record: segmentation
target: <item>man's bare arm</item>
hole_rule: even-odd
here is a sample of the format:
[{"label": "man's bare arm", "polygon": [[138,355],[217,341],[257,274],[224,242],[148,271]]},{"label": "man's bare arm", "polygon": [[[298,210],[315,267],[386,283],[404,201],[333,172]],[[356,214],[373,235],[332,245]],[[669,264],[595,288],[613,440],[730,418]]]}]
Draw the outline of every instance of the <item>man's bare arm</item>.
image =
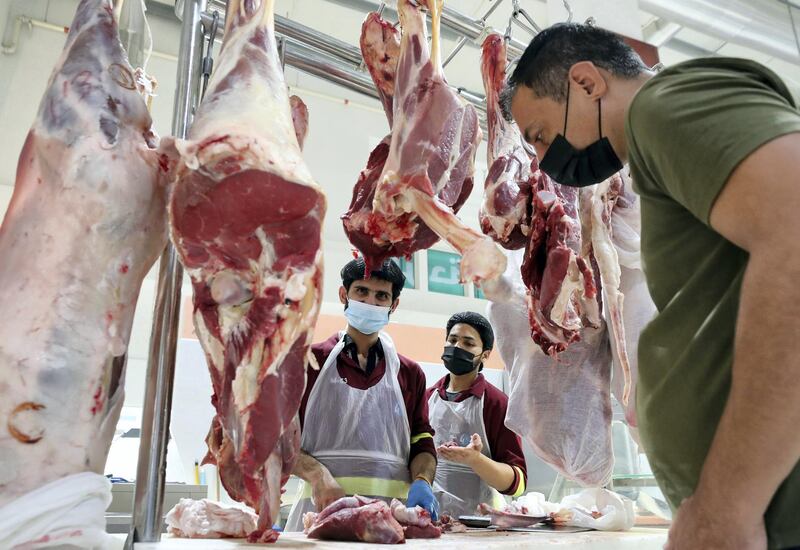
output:
[{"label": "man's bare arm", "polygon": [[312,497],[318,512],[332,502],[345,495],[341,487],[327,468],[312,456],[301,449],[297,460],[293,469],[292,474],[299,477],[311,485],[312,489]]},{"label": "man's bare arm", "polygon": [[[778,487],[800,459],[800,439],[796,436],[800,421],[800,325],[797,314],[800,295],[800,134],[789,134],[761,146],[737,167],[713,207],[710,220],[713,229],[750,254],[742,286],[736,332],[731,392],[692,500],[686,507],[693,511],[716,508],[734,522],[742,521],[743,529],[754,522],[749,533],[740,532],[737,548],[763,547],[763,515]],[[692,520],[679,514],[674,530]],[[702,527],[696,526],[694,537]]]},{"label": "man's bare arm", "polygon": [[420,476],[424,478],[431,485],[435,476],[437,460],[431,453],[425,452],[421,452],[412,459],[409,468],[412,482]]}]

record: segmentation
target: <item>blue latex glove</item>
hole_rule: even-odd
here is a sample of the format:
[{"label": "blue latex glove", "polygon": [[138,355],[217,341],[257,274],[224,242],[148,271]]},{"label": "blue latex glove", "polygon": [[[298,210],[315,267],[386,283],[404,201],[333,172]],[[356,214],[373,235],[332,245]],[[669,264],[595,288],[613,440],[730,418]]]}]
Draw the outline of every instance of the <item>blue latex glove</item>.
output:
[{"label": "blue latex glove", "polygon": [[416,479],[411,485],[408,493],[406,505],[409,507],[420,506],[428,511],[434,521],[438,520],[439,512],[439,506],[437,501],[433,494],[431,486],[428,482],[422,479]]}]

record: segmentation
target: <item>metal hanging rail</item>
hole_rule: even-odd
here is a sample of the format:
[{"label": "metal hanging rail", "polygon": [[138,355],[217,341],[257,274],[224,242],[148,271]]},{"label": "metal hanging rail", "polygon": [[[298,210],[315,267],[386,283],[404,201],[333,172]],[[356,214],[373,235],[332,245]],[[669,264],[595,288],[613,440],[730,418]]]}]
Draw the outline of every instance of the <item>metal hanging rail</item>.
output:
[{"label": "metal hanging rail", "polygon": [[[169,242],[159,261],[160,265],[150,344],[144,400],[131,529],[125,544],[126,550],[132,550],[134,543],[160,541],[162,526],[162,513],[168,439],[175,367],[183,271],[173,246]],[[185,0],[178,58],[172,130],[173,135],[182,139],[186,136],[200,95],[201,59],[203,54],[204,34],[201,17],[206,8],[206,0]]]},{"label": "metal hanging rail", "polygon": [[[356,63],[360,63],[361,59],[360,52],[357,47],[314,30],[276,14],[275,18],[276,32],[295,39],[300,40],[310,46],[316,47],[310,40],[319,40],[322,46],[317,48],[337,56],[348,48],[358,57]],[[475,20],[445,5],[441,17],[442,26],[465,38],[472,40],[480,40],[486,30],[486,23],[482,20]],[[522,54],[527,45],[517,40],[512,38],[506,46],[510,56],[515,57]],[[209,0],[209,10],[218,10],[224,14],[227,4],[226,0]],[[381,2],[373,2],[372,11],[378,11],[381,7]],[[301,34],[294,36],[287,34],[296,28]],[[181,0],[176,3],[176,14],[181,2]],[[395,12],[385,7],[385,13]],[[282,32],[283,25],[287,33]]]},{"label": "metal hanging rail", "polygon": [[[286,46],[286,63],[294,68],[332,82],[351,90],[373,98],[378,97],[372,80],[362,68],[362,56],[358,47],[320,32],[310,27],[276,14],[275,19],[276,34],[288,39]],[[474,20],[446,6],[442,14],[442,25],[463,37],[459,42],[463,45],[467,40],[479,41],[488,30],[485,19]],[[485,97],[481,94],[458,87],[453,87],[464,99],[479,111],[482,126],[485,131]],[[209,0],[207,18],[214,10],[219,12],[220,22],[224,21],[227,4],[226,0]],[[527,45],[511,37],[506,44],[509,57],[519,57]],[[176,15],[181,11],[183,0],[177,0],[176,5]],[[381,8],[381,3],[375,3],[374,8],[375,12]],[[492,7],[490,13],[500,4],[499,0]]]}]

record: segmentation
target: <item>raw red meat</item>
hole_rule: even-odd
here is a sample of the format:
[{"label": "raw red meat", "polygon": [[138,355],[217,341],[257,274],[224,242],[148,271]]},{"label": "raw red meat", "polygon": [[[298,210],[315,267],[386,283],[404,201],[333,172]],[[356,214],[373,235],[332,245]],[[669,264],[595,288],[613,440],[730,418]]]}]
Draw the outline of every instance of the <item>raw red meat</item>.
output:
[{"label": "raw red meat", "polygon": [[[371,216],[376,187],[387,158],[391,141],[391,133],[382,139],[370,154],[366,168],[361,172],[353,190],[351,202],[347,212],[342,217],[344,230],[352,244],[361,251],[372,250],[372,255],[364,258],[370,263],[366,266],[368,271],[379,265],[385,258],[407,256],[413,252],[403,248],[412,243],[400,243],[387,245],[384,250],[377,249],[372,235],[366,232],[364,228]],[[391,129],[393,117],[393,103],[397,64],[400,53],[400,33],[393,25],[384,20],[376,13],[369,13],[363,24],[360,41],[360,47],[364,61],[374,81]],[[426,229],[421,230],[423,235],[426,230],[434,243],[438,238]]]},{"label": "raw red meat", "polygon": [[82,0],[78,6],[63,51],[53,71],[33,125],[20,154],[13,196],[0,228],[0,408],[0,464],[0,506],[53,480],[87,471],[102,474],[123,401],[126,353],[141,281],[166,245],[166,207],[169,160],[157,151],[158,142],[142,93],[150,86],[141,73],[133,71],[121,44],[110,0]]},{"label": "raw red meat", "polygon": [[[351,241],[364,254],[368,269],[390,256],[407,256],[418,250],[430,247],[440,238],[446,239],[462,256],[461,267],[462,280],[482,281],[502,274],[504,257],[492,242],[464,225],[454,215],[468,198],[473,183],[474,157],[481,135],[475,110],[446,85],[440,61],[439,40],[442,0],[427,0],[432,22],[431,52],[427,48],[425,16],[418,4],[408,0],[399,0],[398,7],[402,30],[399,58],[394,79],[393,122],[390,143],[384,141],[370,156],[367,174],[362,172],[350,209],[344,217],[345,229]],[[382,162],[382,171],[376,180],[371,179]],[[377,80],[378,89],[386,88],[385,81]],[[373,76],[381,72],[370,69]],[[372,57],[365,55],[368,63]],[[375,194],[369,201],[370,192]]]},{"label": "raw red meat", "polygon": [[437,538],[441,536],[441,528],[432,523],[430,513],[418,506],[409,509],[399,500],[393,499],[390,505],[380,500],[355,495],[351,497],[343,497],[332,503],[319,513],[310,512],[304,515],[303,520],[305,531],[308,537],[313,538],[333,540],[373,542],[387,544],[403,543],[406,538]]},{"label": "raw red meat", "polygon": [[[482,72],[487,95],[487,119],[490,133],[489,154],[490,169],[485,187],[481,218],[481,230],[508,249],[527,248],[521,270],[526,288],[531,336],[547,354],[555,355],[580,338],[580,331],[584,326],[597,327],[600,321],[600,308],[597,298],[597,283],[592,267],[591,251],[582,245],[582,234],[578,211],[578,194],[575,189],[558,185],[540,170],[535,155],[524,146],[518,128],[503,119],[499,102],[499,91],[505,83],[506,51],[502,35],[492,34],[485,39],[482,50]],[[486,288],[487,296],[491,296],[491,288]]]},{"label": "raw red meat", "polygon": [[554,184],[540,171],[534,194],[532,228],[521,270],[523,281],[527,289],[529,319],[533,340],[549,355],[554,355],[566,349],[569,344],[580,339],[580,330],[584,327],[598,327],[600,322],[597,285],[591,265],[591,256],[582,256],[581,227],[578,217],[578,194],[576,189]]},{"label": "raw red meat", "polygon": [[290,100],[291,111],[295,135],[300,148],[302,150],[308,130],[308,109],[302,99],[295,95],[291,95]]},{"label": "raw red meat", "polygon": [[393,99],[398,60],[400,56],[400,33],[394,25],[382,19],[378,13],[373,12],[368,14],[362,26],[360,41],[360,47],[365,64],[375,84],[391,128],[394,112]]},{"label": "raw red meat", "polygon": [[486,94],[486,103],[489,138],[487,142],[487,165],[489,169],[485,182],[484,197],[479,216],[482,231],[507,249],[522,249],[529,240],[531,217],[531,190],[536,183],[534,175],[538,167],[536,158],[530,155],[525,148],[518,129],[514,123],[506,120],[503,116],[499,98],[505,84],[506,54],[506,44],[502,35],[494,33],[487,36],[482,46],[481,68]]},{"label": "raw red meat", "polygon": [[367,542],[383,544],[395,544],[404,542],[404,534],[402,526],[396,520],[390,507],[384,501],[357,496],[351,497],[344,497],[334,502],[318,514],[310,513],[304,517],[305,530],[308,537],[318,539]]},{"label": "raw red meat", "polygon": [[437,527],[439,527],[442,533],[462,533],[467,532],[466,526],[462,523],[448,514],[445,513],[440,515],[440,518]]},{"label": "raw red meat", "polygon": [[408,507],[403,503],[397,499],[393,499],[390,505],[395,519],[403,526],[405,538],[439,538],[442,532],[441,528],[433,523],[429,512],[420,506]]},{"label": "raw red meat", "polygon": [[275,42],[272,0],[257,2],[231,0],[228,5],[224,43],[206,94],[189,133],[189,141],[176,144],[183,157],[170,205],[171,235],[194,288],[194,325],[207,357],[214,393],[212,401],[217,413],[207,439],[209,451],[205,461],[217,464],[223,484],[232,497],[253,507],[259,514],[258,528],[248,538],[266,543],[278,537],[271,527],[278,519],[281,487],[290,474],[300,442],[297,413],[305,384],[305,361],[321,298],[322,271],[321,226],[325,211],[325,198],[303,162],[299,145],[303,131],[295,128]]}]

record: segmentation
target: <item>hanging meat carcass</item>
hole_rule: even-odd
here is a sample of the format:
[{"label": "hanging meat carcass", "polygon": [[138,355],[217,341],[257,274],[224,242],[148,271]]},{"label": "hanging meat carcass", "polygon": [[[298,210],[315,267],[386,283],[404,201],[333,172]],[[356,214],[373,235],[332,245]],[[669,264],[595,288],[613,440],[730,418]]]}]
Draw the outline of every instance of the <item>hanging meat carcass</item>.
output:
[{"label": "hanging meat carcass", "polygon": [[[409,240],[396,243],[375,243],[372,235],[365,230],[371,216],[376,187],[387,159],[391,141],[391,133],[383,138],[370,154],[366,168],[361,172],[353,190],[351,202],[347,212],[342,217],[344,230],[351,243],[365,255],[366,265],[368,271],[381,264],[385,258],[392,257],[409,256],[413,251],[414,241]],[[381,18],[379,13],[369,13],[362,25],[360,47],[365,64],[374,82],[391,129],[393,118],[393,104],[397,65],[400,53],[400,33],[396,27]],[[426,227],[420,226],[416,242],[420,241],[434,243],[438,238]]]},{"label": "hanging meat carcass", "polygon": [[53,480],[84,471],[102,473],[123,401],[126,352],[141,282],[167,242],[165,211],[168,160],[157,152],[158,141],[142,94],[148,83],[132,69],[120,42],[110,0],[83,0],[79,5],[62,51],[20,155],[14,192],[0,230],[0,312],[5,320],[0,324],[0,505]]},{"label": "hanging meat carcass", "polygon": [[[638,367],[637,354],[639,336],[644,327],[655,317],[656,309],[647,287],[641,262],[640,245],[640,209],[638,196],[634,192],[623,172],[584,192],[582,202],[591,214],[581,217],[588,220],[592,237],[592,247],[595,252],[603,283],[604,299],[607,305],[606,311],[612,336],[610,340],[612,345],[614,375],[612,379],[612,392],[623,407],[627,424],[634,429],[637,425],[635,410],[635,393]],[[625,308],[621,307],[624,296]]]},{"label": "hanging meat carcass", "polygon": [[482,46],[481,68],[487,95],[487,121],[489,126],[488,173],[481,212],[481,229],[508,249],[526,247],[525,258],[521,268],[523,280],[528,291],[527,296],[531,336],[546,354],[555,355],[580,338],[580,331],[584,326],[599,327],[600,319],[597,286],[588,249],[582,245],[582,234],[578,211],[578,194],[576,190],[556,184],[539,169],[537,158],[526,149],[516,126],[503,118],[499,101],[500,92],[505,84],[506,52],[505,41],[500,34],[489,34]]},{"label": "hanging meat carcass", "polygon": [[214,393],[212,402],[217,412],[207,439],[209,451],[205,461],[217,464],[224,487],[232,497],[253,507],[259,514],[258,526],[249,540],[267,542],[278,539],[271,527],[278,520],[281,488],[290,474],[300,444],[297,414],[305,384],[305,361],[321,299],[322,271],[321,229],[326,206],[325,198],[303,162],[298,141],[303,131],[293,125],[292,113],[275,42],[273,0],[258,2],[231,0],[228,5],[224,43],[206,94],[189,133],[189,141],[176,143],[183,156],[169,208],[172,238],[194,287],[194,324],[208,361]]},{"label": "hanging meat carcass", "polygon": [[[433,24],[430,52],[427,47],[425,16],[420,6],[410,0],[399,0],[398,5],[402,33],[396,71],[392,78],[386,79],[383,72],[369,67],[381,95],[386,98],[390,81],[394,81],[392,104],[392,133],[389,141],[385,140],[374,150],[357,186],[351,206],[344,218],[345,229],[351,241],[364,254],[368,269],[389,256],[408,256],[417,250],[428,248],[442,237],[461,254],[461,279],[476,281],[489,280],[503,272],[505,258],[491,240],[465,226],[455,215],[469,195],[473,185],[474,157],[481,135],[475,110],[466,104],[447,85],[441,68],[439,37],[442,0],[426,0]],[[364,55],[368,65],[372,56]],[[380,168],[380,177],[373,177]]]},{"label": "hanging meat carcass", "polygon": [[484,199],[479,212],[479,220],[482,231],[504,247],[511,250],[522,248],[528,243],[532,210],[531,193],[536,184],[535,174],[539,163],[525,149],[513,122],[507,121],[503,115],[500,103],[500,95],[505,85],[506,45],[503,36],[493,32],[485,39],[482,48],[481,69],[486,95],[486,112],[489,137],[487,143],[487,164],[489,168],[485,182]]},{"label": "hanging meat carcass", "polygon": [[[503,278],[484,289],[491,301],[489,315],[498,332],[498,347],[509,370],[511,385],[507,423],[531,445],[538,455],[566,476],[587,485],[605,484],[613,468],[611,441],[611,366],[613,362],[615,394],[626,410],[626,420],[634,427],[633,403],[628,397],[635,368],[629,368],[627,350],[634,353],[639,333],[654,309],[643,287],[639,262],[637,205],[621,186],[621,175],[583,192],[556,184],[540,171],[535,156],[531,154],[529,171],[522,162],[513,163],[506,159],[528,155],[517,129],[501,117],[497,99],[505,78],[505,45],[500,35],[490,35],[483,44],[482,69],[487,91],[490,132],[489,166],[482,217],[482,229],[509,249],[525,247],[525,253],[511,252],[509,268]],[[622,291],[631,291],[637,300],[622,311]],[[521,205],[528,189],[530,205],[526,210]],[[625,265],[621,267],[617,250],[624,250]],[[526,316],[532,330],[524,329]],[[621,235],[613,235],[615,226]]]}]

